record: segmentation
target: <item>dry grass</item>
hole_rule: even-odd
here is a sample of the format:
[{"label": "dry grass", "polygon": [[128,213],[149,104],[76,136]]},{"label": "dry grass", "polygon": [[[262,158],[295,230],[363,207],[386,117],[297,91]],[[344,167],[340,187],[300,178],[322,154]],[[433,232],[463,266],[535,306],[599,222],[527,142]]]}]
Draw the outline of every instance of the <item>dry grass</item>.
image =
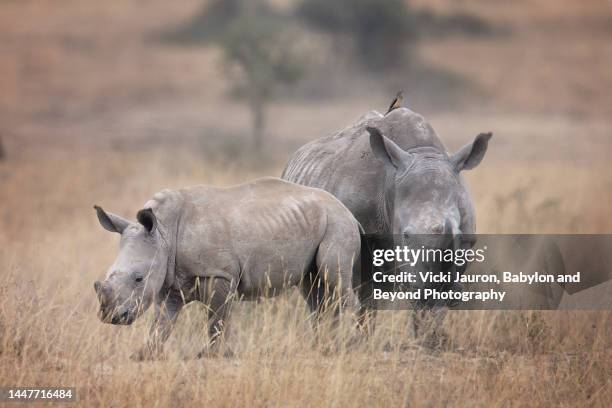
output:
[{"label": "dry grass", "polygon": [[[190,0],[179,9],[162,2],[119,1],[109,2],[68,1],[61,8],[38,0],[0,3],[0,131],[9,157],[0,163],[0,385],[76,386],[81,406],[504,406],[612,406],[612,316],[610,312],[452,312],[445,323],[452,342],[435,355],[419,347],[406,312],[380,312],[377,331],[370,342],[330,355],[314,344],[304,304],[295,293],[270,301],[236,306],[230,343],[238,355],[233,359],[187,360],[206,342],[202,308],[197,305],[188,306],[167,346],[167,360],[147,363],[130,362],[127,356],[145,341],[150,312],[129,328],[104,325],[97,320],[93,281],[101,278],[115,255],[117,238],[99,228],[91,205],[96,204],[132,218],[140,206],[157,190],[202,183],[227,185],[264,175],[278,175],[293,146],[350,123],[368,109],[386,106],[385,91],[369,92],[380,79],[358,78],[352,99],[341,96],[316,102],[298,98],[270,105],[270,151],[253,155],[246,146],[247,108],[227,98],[228,81],[220,75],[219,54],[213,49],[172,48],[151,41],[148,35],[188,18],[201,4]],[[452,113],[423,112],[453,151],[482,130],[496,133],[482,166],[466,175],[475,199],[480,233],[610,233],[612,189],[610,100],[610,30],[603,29],[612,12],[609,2],[536,1],[498,2],[437,0],[426,4],[442,12],[462,8],[513,28],[511,36],[495,38],[445,38],[423,41],[416,51],[425,62],[457,74],[486,93],[480,105],[458,106]]]},{"label": "dry grass", "polygon": [[[2,205],[0,266],[4,276],[0,291],[0,385],[64,385],[77,387],[81,406],[181,406],[196,405],[231,406],[365,406],[369,405],[540,406],[608,406],[611,396],[609,380],[612,367],[610,348],[612,318],[609,312],[453,312],[446,323],[452,341],[447,348],[434,355],[419,347],[412,335],[407,312],[384,312],[379,315],[378,329],[372,341],[329,356],[314,344],[304,304],[296,293],[272,301],[240,304],[235,310],[230,342],[238,356],[233,359],[183,360],[195,354],[205,342],[205,322],[202,308],[195,304],[187,308],[167,346],[168,356],[163,362],[131,363],[127,356],[145,341],[150,311],[132,327],[103,326],[96,318],[96,300],[92,286],[115,256],[116,237],[98,227],[91,205],[96,202],[129,216],[154,192],[163,187],[198,183],[229,184],[261,174],[278,174],[281,160],[274,160],[258,169],[245,165],[229,169],[221,163],[207,163],[190,152],[150,150],[139,152],[100,150],[82,157],[59,152],[36,158],[26,156],[0,165],[4,188],[0,193]],[[510,177],[502,187],[490,181],[482,170],[475,192],[483,230],[517,231],[522,222],[529,231],[552,228],[567,232],[601,229],[596,207],[583,207],[562,195],[567,186],[582,185],[582,174],[566,178],[566,187],[545,182],[559,167],[543,167],[537,192],[506,198],[504,209],[496,208],[497,194],[531,188],[528,175]],[[559,205],[534,217],[524,219],[548,197],[559,197]],[[497,225],[487,213],[507,211],[508,221]],[[572,225],[573,216],[584,221],[578,230]],[[489,172],[498,173],[508,169],[489,165]],[[384,352],[387,342],[394,348]]]}]

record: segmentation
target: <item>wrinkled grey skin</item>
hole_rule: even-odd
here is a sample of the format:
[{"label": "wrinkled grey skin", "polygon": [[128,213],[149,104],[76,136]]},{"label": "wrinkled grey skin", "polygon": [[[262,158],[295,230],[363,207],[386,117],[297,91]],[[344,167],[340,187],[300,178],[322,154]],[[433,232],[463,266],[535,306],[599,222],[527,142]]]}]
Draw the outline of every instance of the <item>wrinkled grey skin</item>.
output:
[{"label": "wrinkled grey skin", "polygon": [[177,316],[184,304],[197,300],[206,303],[209,309],[209,331],[212,349],[219,345],[227,320],[232,299],[250,300],[265,296],[273,296],[292,286],[299,286],[317,318],[333,296],[338,296],[341,305],[352,293],[352,275],[360,249],[359,224],[348,210],[332,195],[322,190],[301,186],[275,178],[265,178],[227,188],[198,186],[177,190],[165,190],[157,194],[138,212],[136,224],[95,206],[99,220],[104,229],[122,234],[117,258],[108,270],[105,281],[93,284],[101,304],[99,315],[102,321],[117,324],[130,324],[154,302],[156,310],[148,344],[133,356],[138,359],[152,358],[159,354]]},{"label": "wrinkled grey skin", "polygon": [[[352,212],[368,234],[392,234],[408,239],[415,234],[440,234],[439,242],[429,243],[433,247],[445,248],[452,244],[468,247],[474,243],[461,239],[466,234],[475,234],[474,206],[461,172],[476,167],[484,157],[491,134],[487,133],[478,135],[473,142],[466,145],[453,154],[449,154],[428,122],[420,115],[405,108],[398,108],[384,116],[374,111],[368,113],[355,124],[328,136],[317,139],[301,147],[289,161],[282,174],[282,178],[299,184],[321,188],[333,194]],[[367,307],[368,303],[362,297],[362,306]]]}]

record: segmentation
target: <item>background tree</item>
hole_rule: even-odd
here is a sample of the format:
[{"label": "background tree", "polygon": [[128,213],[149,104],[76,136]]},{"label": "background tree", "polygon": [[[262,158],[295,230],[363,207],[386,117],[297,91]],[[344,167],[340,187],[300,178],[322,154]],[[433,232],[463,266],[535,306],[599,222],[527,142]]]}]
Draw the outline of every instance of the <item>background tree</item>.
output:
[{"label": "background tree", "polygon": [[289,84],[295,82],[302,74],[301,64],[296,52],[292,35],[284,19],[268,11],[260,1],[245,0],[236,18],[231,21],[219,42],[227,62],[238,67],[242,73],[235,86],[236,94],[244,97],[248,100],[252,116],[252,127],[254,146],[259,149],[263,144],[266,120],[265,109],[266,105],[274,95],[276,88],[282,84]]},{"label": "background tree", "polygon": [[230,75],[235,72],[232,68],[237,68],[239,75],[233,82],[232,94],[248,101],[252,119],[252,135],[254,147],[259,150],[264,142],[266,119],[266,106],[275,95],[277,88],[282,85],[290,84],[299,79],[303,72],[303,62],[299,58],[290,18],[275,11],[263,0],[218,0],[209,4],[186,25],[166,36],[169,40],[185,43],[211,43],[220,46],[225,60],[229,67],[224,71]]}]

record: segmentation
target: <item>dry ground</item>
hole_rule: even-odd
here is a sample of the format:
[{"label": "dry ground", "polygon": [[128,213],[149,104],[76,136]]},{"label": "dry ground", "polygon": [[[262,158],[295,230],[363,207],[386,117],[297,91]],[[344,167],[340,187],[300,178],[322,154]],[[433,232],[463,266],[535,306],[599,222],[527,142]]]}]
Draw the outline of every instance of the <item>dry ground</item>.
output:
[{"label": "dry ground", "polygon": [[[103,326],[97,319],[93,281],[102,277],[115,254],[117,239],[98,226],[92,204],[132,217],[143,203],[159,189],[202,183],[227,185],[262,175],[278,175],[293,147],[350,123],[367,110],[385,105],[387,92],[371,93],[372,82],[350,92],[364,97],[312,100],[296,97],[270,106],[269,149],[253,154],[246,146],[247,108],[227,97],[227,83],[217,50],[174,48],[149,41],[149,33],[188,18],[201,2],[187,1],[179,8],[160,2],[121,1],[111,3],[67,1],[61,7],[38,1],[3,2],[0,7],[0,131],[9,155],[0,165],[0,385],[76,386],[81,406],[448,406],[612,406],[612,316],[610,312],[455,312],[445,324],[452,342],[437,354],[428,353],[411,335],[408,313],[383,312],[372,342],[330,355],[314,344],[304,305],[295,293],[270,302],[237,306],[230,341],[238,356],[233,359],[185,360],[203,345],[205,329],[200,306],[189,305],[168,345],[167,360],[150,363],[132,363],[126,357],[145,340],[150,311],[132,327]],[[478,89],[482,104],[475,104],[473,95],[452,109],[423,111],[452,151],[485,129],[496,133],[482,166],[466,175],[475,199],[480,233],[611,233],[612,168],[608,158],[612,148],[610,53],[612,10],[608,2],[537,1],[499,2],[430,2],[442,13],[460,7],[512,28],[509,35],[496,38],[445,38],[424,40],[417,49],[423,61],[457,74]],[[396,347],[384,352],[387,343]]]}]

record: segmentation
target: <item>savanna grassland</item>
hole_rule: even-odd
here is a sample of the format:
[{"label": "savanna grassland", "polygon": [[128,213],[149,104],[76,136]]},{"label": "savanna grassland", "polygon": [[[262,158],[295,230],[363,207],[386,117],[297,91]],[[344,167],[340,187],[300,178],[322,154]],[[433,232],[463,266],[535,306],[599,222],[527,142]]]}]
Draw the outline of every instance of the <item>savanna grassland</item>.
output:
[{"label": "savanna grassland", "polygon": [[[318,79],[330,85],[326,95],[287,95],[269,106],[266,148],[258,153],[250,149],[248,107],[228,96],[229,78],[223,75],[224,65],[215,47],[178,47],[154,41],[150,34],[187,19],[202,3],[188,0],[179,8],[164,3],[126,0],[109,3],[66,1],[59,5],[34,1],[0,3],[0,133],[7,156],[0,163],[0,386],[76,386],[80,406],[341,406],[612,406],[612,314],[608,311],[500,312],[450,312],[444,327],[451,341],[436,353],[423,348],[413,336],[408,312],[380,312],[376,334],[366,343],[332,352],[314,341],[305,305],[295,292],[271,301],[236,305],[229,341],[237,356],[231,359],[192,359],[207,340],[203,307],[193,303],[182,313],[162,361],[135,363],[127,357],[146,340],[151,311],[129,328],[100,324],[93,282],[102,277],[115,255],[118,239],[97,225],[93,204],[133,219],[140,206],[158,190],[195,184],[229,185],[264,175],[279,175],[292,150],[306,141],[346,126],[370,109],[383,110],[403,74],[400,68],[383,81],[348,70],[341,75],[333,70]],[[464,9],[504,28],[504,35],[484,37],[425,38],[415,49],[420,70],[440,70],[467,85],[447,103],[444,93],[412,102],[415,109],[427,117],[449,149],[456,150],[482,130],[495,132],[483,164],[466,175],[476,205],[479,233],[611,233],[612,169],[609,158],[612,151],[611,3],[607,2],[538,1],[511,2],[451,1],[413,2],[445,14]],[[422,96],[432,77],[419,81],[412,78],[403,90],[413,85]],[[275,1],[281,8],[292,2]]]}]

